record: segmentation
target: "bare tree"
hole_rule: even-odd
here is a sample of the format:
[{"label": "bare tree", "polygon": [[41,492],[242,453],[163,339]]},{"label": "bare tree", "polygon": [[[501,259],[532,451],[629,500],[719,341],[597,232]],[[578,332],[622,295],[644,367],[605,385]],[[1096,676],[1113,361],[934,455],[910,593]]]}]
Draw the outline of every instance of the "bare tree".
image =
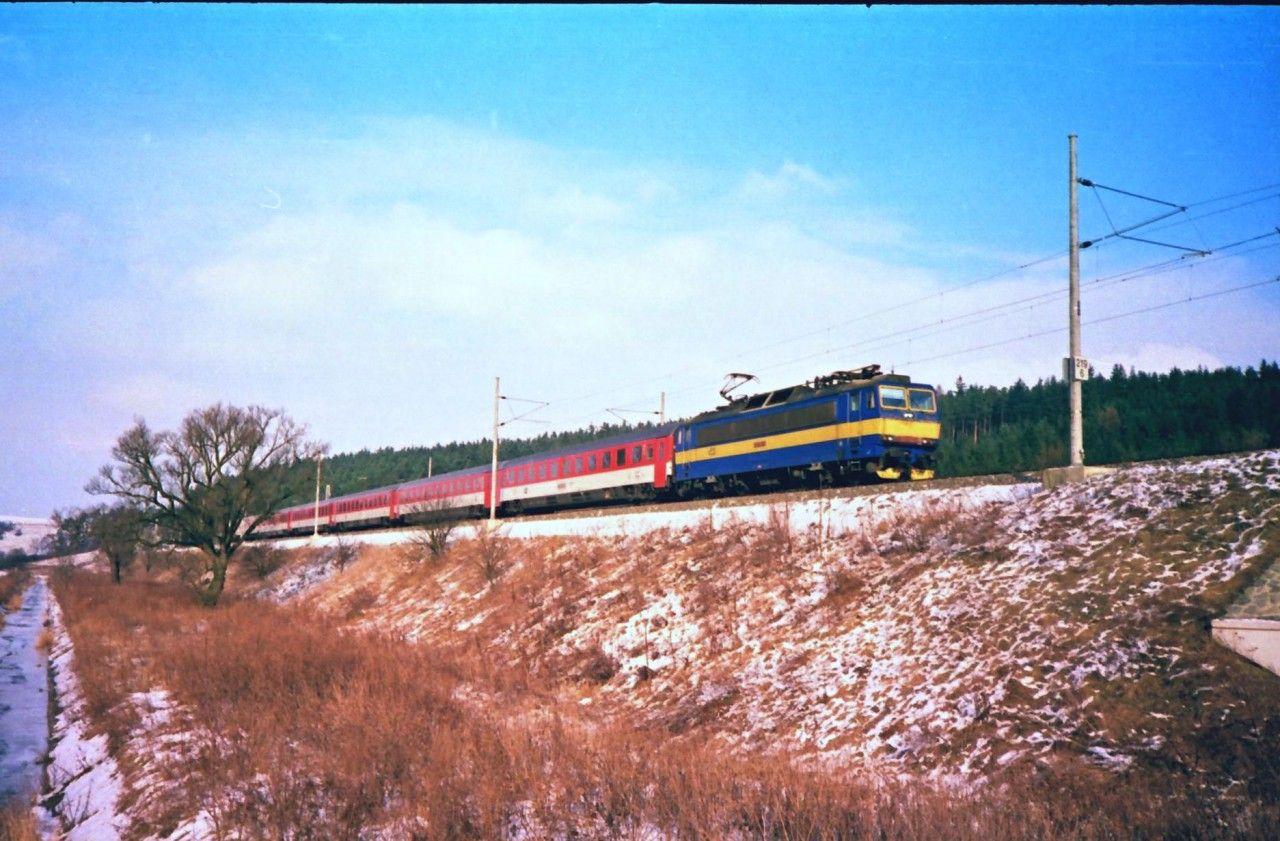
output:
[{"label": "bare tree", "polygon": [[491,529],[479,524],[476,528],[476,563],[490,588],[507,569],[510,552],[510,540],[501,533],[502,527]]},{"label": "bare tree", "polygon": [[128,503],[112,507],[102,507],[92,510],[87,531],[111,564],[113,582],[121,583],[123,570],[132,563],[142,542],[145,523],[142,511]]},{"label": "bare tree", "polygon": [[300,464],[323,453],[326,447],[306,440],[306,428],[280,411],[254,406],[243,408],[219,404],[189,413],[176,432],[152,432],[141,418],[119,438],[111,453],[118,463],[105,466],[85,488],[89,493],[114,495],[142,510],[147,523],[156,525],[160,539],[176,545],[198,548],[204,557],[204,570],[194,588],[203,603],[211,606],[217,603],[224,587],[229,560],[243,541],[307,482],[308,472]]},{"label": "bare tree", "polygon": [[408,540],[405,552],[406,559],[413,562],[429,561],[437,562],[447,554],[450,538],[460,522],[455,509],[450,507],[444,498],[436,498],[414,506],[407,519],[415,527]]}]

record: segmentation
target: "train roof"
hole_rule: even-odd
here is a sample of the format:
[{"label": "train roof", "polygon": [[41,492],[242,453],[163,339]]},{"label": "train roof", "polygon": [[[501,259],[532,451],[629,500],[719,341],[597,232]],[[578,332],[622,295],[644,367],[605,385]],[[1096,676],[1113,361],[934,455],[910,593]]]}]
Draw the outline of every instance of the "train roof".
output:
[{"label": "train roof", "polygon": [[[544,451],[512,459],[504,459],[499,462],[499,470],[509,467],[518,466],[552,457],[560,457],[623,445],[668,435],[679,425],[676,421],[604,438],[588,441],[562,448]],[[395,484],[370,488],[333,497],[321,503],[339,502],[363,497],[372,494],[416,486],[444,479],[453,479],[487,473],[492,465],[486,464],[409,480]],[[313,507],[314,503],[300,503],[281,510],[283,511]]]},{"label": "train roof", "polygon": [[500,461],[499,468],[507,466],[516,466],[541,460],[549,457],[570,455],[629,444],[634,442],[661,437],[671,433],[678,426],[678,422],[670,422],[614,436],[588,441],[562,448]]},{"label": "train roof", "polygon": [[877,363],[857,369],[837,371],[818,377],[804,383],[760,393],[732,398],[729,403],[698,415],[689,422],[694,423],[749,412],[760,409],[777,407],[817,397],[828,396],[871,385],[880,384],[909,385],[913,382],[909,376],[895,373],[883,373]]}]

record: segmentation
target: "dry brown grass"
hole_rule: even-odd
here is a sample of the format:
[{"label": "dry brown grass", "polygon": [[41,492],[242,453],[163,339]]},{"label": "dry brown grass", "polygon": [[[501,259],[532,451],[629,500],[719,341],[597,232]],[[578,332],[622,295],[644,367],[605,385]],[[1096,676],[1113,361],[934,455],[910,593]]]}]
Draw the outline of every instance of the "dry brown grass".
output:
[{"label": "dry brown grass", "polygon": [[6,571],[0,574],[0,626],[1,630],[4,626],[6,613],[21,609],[23,594],[30,579],[30,574],[27,570],[19,568]]},{"label": "dry brown grass", "polygon": [[35,647],[37,651],[47,656],[51,653],[55,639],[53,631],[49,627],[45,627],[40,631],[35,640]]},{"label": "dry brown grass", "polygon": [[36,820],[29,803],[19,798],[0,809],[0,841],[39,841],[40,837]]},{"label": "dry brown grass", "polygon": [[30,580],[30,573],[25,569],[18,568],[0,573],[0,604],[4,605],[7,610],[15,610],[20,608],[22,594]]},{"label": "dry brown grass", "polygon": [[[130,693],[166,687],[181,709],[183,726],[196,735],[186,758],[159,769],[169,792],[141,807],[132,834],[168,834],[181,817],[206,809],[222,836],[290,838],[354,838],[373,834],[430,839],[525,837],[627,838],[657,834],[674,838],[900,839],[1155,838],[1265,837],[1280,825],[1276,810],[1255,806],[1230,813],[1180,781],[1117,777],[1067,762],[974,794],[939,792],[922,785],[878,784],[846,774],[801,771],[784,756],[731,757],[695,735],[698,715],[715,715],[721,695],[657,730],[589,719],[549,699],[527,672],[480,647],[449,652],[388,637],[342,630],[337,620],[303,609],[240,601],[209,610],[197,608],[180,588],[135,582],[112,587],[105,576],[74,574],[54,583],[77,647],[77,663],[89,712],[119,755],[140,720],[126,700]],[[526,559],[498,591],[476,582],[496,604],[514,605],[509,620],[543,609],[536,595],[520,583],[522,574],[547,574],[560,566],[561,554],[539,566]],[[574,671],[580,681],[608,680],[616,664],[597,647],[584,649]],[[121,766],[136,773],[144,756],[132,755]]]}]

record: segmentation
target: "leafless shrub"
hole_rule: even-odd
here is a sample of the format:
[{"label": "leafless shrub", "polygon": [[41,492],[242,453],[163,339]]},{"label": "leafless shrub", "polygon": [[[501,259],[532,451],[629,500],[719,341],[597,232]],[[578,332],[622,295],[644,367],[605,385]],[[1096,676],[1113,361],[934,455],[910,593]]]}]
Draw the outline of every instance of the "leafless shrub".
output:
[{"label": "leafless shrub", "polygon": [[314,562],[323,566],[330,566],[339,571],[345,570],[347,566],[356,560],[358,556],[358,550],[355,544],[337,535],[332,543],[317,547],[314,551]]},{"label": "leafless shrub", "polygon": [[362,615],[377,604],[379,599],[378,593],[368,586],[360,586],[344,597],[342,601],[343,613],[347,619],[353,619]]},{"label": "leafless shrub", "polygon": [[158,546],[145,546],[140,553],[144,569],[147,574],[154,572],[167,570],[175,566],[175,560],[180,551],[169,545],[160,545]]},{"label": "leafless shrub", "polygon": [[583,661],[579,673],[582,678],[595,683],[604,683],[611,679],[617,672],[620,665],[617,660],[607,654],[597,642],[583,652]]},{"label": "leafless shrub", "polygon": [[953,500],[945,500],[925,505],[918,509],[897,509],[887,516],[878,527],[884,538],[879,540],[864,531],[854,539],[861,540],[865,548],[887,557],[906,554],[917,554],[932,550],[951,551],[966,548],[990,548],[1000,541],[1000,520],[992,505],[972,506]]},{"label": "leafless shrub", "polygon": [[486,582],[491,586],[506,571],[510,560],[510,539],[503,535],[501,526],[492,529],[481,526],[477,527],[475,540],[476,556],[476,563],[483,575]]},{"label": "leafless shrub", "polygon": [[255,543],[242,547],[236,556],[244,566],[259,578],[264,579],[283,566],[288,561],[288,553],[274,544],[268,543]]},{"label": "leafless shrub", "polygon": [[416,547],[415,555],[420,559],[436,562],[443,558],[448,549],[450,539],[459,524],[457,516],[443,499],[424,502],[415,509],[408,519],[418,527],[409,542]]},{"label": "leafless shrub", "polygon": [[794,534],[792,526],[791,509],[790,500],[772,504],[767,510],[767,517],[762,529],[762,544],[776,554],[788,559],[792,556],[794,545]]},{"label": "leafless shrub", "polygon": [[875,534],[867,525],[863,524],[858,528],[849,532],[847,536],[848,542],[856,555],[874,555],[879,554],[879,546]]},{"label": "leafless shrub", "polygon": [[828,606],[837,607],[847,604],[863,592],[866,586],[866,582],[863,576],[846,563],[834,563],[824,571],[826,590],[824,601]]},{"label": "leafless shrub", "polygon": [[172,568],[180,582],[193,592],[198,592],[206,586],[208,580],[213,574],[207,562],[202,558],[203,552],[198,551],[175,552],[172,561]]},{"label": "leafless shrub", "polygon": [[399,554],[406,566],[412,567],[439,563],[448,553],[450,540],[458,525],[457,521],[441,519],[425,523],[416,528],[405,542],[401,544]]}]

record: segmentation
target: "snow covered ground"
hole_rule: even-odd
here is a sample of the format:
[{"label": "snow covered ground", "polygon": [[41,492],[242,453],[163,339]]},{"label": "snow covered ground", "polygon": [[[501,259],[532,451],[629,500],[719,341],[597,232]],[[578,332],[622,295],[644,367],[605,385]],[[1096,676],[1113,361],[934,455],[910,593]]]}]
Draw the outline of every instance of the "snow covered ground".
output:
[{"label": "snow covered ground", "polygon": [[59,711],[53,727],[52,744],[47,772],[50,793],[44,800],[52,804],[51,816],[61,826],[64,841],[115,841],[128,823],[118,812],[118,802],[122,788],[122,778],[114,758],[108,752],[106,735],[89,735],[93,724],[87,719],[75,669],[75,655],[57,600],[49,598],[48,609],[54,641],[50,659]]},{"label": "snow covered ground", "polygon": [[[264,595],[310,603],[369,628],[456,650],[476,649],[554,681],[558,703],[572,703],[586,715],[634,722],[675,738],[710,736],[736,753],[782,752],[813,765],[967,785],[1066,758],[1116,772],[1173,767],[1206,785],[1228,788],[1239,771],[1214,764],[1219,743],[1256,744],[1260,707],[1235,682],[1258,678],[1209,641],[1206,618],[1220,613],[1254,576],[1280,558],[1280,451],[1142,466],[1047,491],[1030,484],[928,489],[745,504],[728,500],[691,508],[507,522],[502,575],[489,583],[478,569],[474,526],[458,530],[450,555],[432,566],[409,567],[397,554],[411,531],[342,537],[365,548],[360,559],[338,570],[331,553],[308,552],[266,579]],[[56,680],[62,702],[50,775],[65,794],[59,811],[70,838],[113,838],[126,824],[114,810],[121,792],[120,772],[82,723],[68,640],[53,603]],[[182,763],[184,716],[161,686],[129,699],[141,712],[127,751],[157,763]],[[195,814],[179,824],[170,840],[210,837],[208,818]],[[128,788],[163,799],[144,761]],[[335,546],[336,538],[282,540],[282,546]]]},{"label": "snow covered ground", "polygon": [[[376,594],[377,605],[361,614],[359,623],[446,645],[478,644],[545,671],[569,671],[601,652],[615,669],[598,687],[579,688],[582,704],[670,729],[709,732],[737,751],[785,751],[823,764],[914,767],[942,777],[971,778],[1012,764],[1071,753],[1099,766],[1120,769],[1166,745],[1187,710],[1165,694],[1202,691],[1227,698],[1205,650],[1185,650],[1185,626],[1170,634],[1155,617],[1185,611],[1193,622],[1207,599],[1229,601],[1239,575],[1274,561],[1280,544],[1272,523],[1280,522],[1280,452],[1134,467],[1048,492],[1028,484],[891,493],[743,506],[724,500],[702,509],[518,522],[502,529],[525,547],[496,594],[489,591],[465,563],[444,566],[428,587],[404,583],[388,566],[359,566],[331,580],[316,573],[304,597],[339,612],[356,591]],[[1113,724],[1110,711],[1124,685],[1163,684],[1139,720]],[[526,609],[511,607],[514,592]]]}]

